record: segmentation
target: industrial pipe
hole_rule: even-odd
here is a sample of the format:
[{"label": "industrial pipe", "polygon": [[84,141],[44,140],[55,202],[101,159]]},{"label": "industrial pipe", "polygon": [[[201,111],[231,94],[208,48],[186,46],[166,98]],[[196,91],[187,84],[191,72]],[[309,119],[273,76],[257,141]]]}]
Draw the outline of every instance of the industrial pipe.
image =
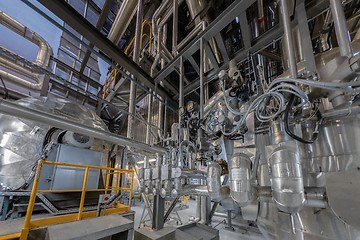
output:
[{"label": "industrial pipe", "polygon": [[206,27],[206,22],[204,21],[200,21],[202,22],[198,23],[192,31],[177,45],[177,51],[181,51],[194,37],[203,31]]},{"label": "industrial pipe", "polygon": [[207,186],[199,185],[184,185],[186,186],[182,186],[182,188],[178,190],[173,189],[171,193],[171,196],[174,198],[181,196],[187,195],[202,196],[208,196],[208,193]]},{"label": "industrial pipe", "polygon": [[19,22],[12,18],[8,15],[2,11],[0,11],[0,23],[16,33],[37,45],[39,48],[35,63],[36,64],[41,67],[45,68],[47,67],[49,63],[50,57],[52,54],[52,50],[48,42],[43,39],[42,37]]},{"label": "industrial pipe", "polygon": [[122,37],[134,16],[136,12],[136,8],[138,4],[138,0],[124,0],[122,4],[118,13],[110,30],[108,35],[108,39],[117,45],[120,41]]},{"label": "industrial pipe", "polygon": [[230,190],[228,186],[222,186],[221,177],[222,168],[221,167],[218,163],[212,162],[208,165],[207,176],[207,186],[210,198],[215,202],[219,202],[226,198],[230,196]]},{"label": "industrial pipe", "polygon": [[107,141],[115,144],[124,146],[128,146],[151,153],[159,153],[163,154],[167,151],[165,148],[158,146],[153,146],[134,140],[112,133],[103,130],[90,127],[79,123],[75,121],[63,118],[58,116],[34,109],[30,109],[20,105],[4,100],[0,100],[0,112],[11,115],[16,117],[23,118],[44,123],[61,129],[65,129],[71,131],[88,136]]},{"label": "industrial pipe", "polygon": [[40,91],[42,87],[42,82],[38,83],[35,84],[28,81],[20,77],[14,75],[2,70],[0,70],[0,76],[1,76],[5,79],[16,84],[19,84],[27,88],[32,89],[38,91]]},{"label": "industrial pipe", "polygon": [[341,56],[351,57],[352,56],[352,52],[350,35],[348,30],[346,21],[342,4],[340,0],[330,0],[330,6],[332,14],[335,27],[336,34],[338,45],[340,49],[340,52]]},{"label": "industrial pipe", "polygon": [[[49,44],[40,36],[2,11],[0,11],[0,23],[21,36],[35,44],[39,46],[38,54],[34,63],[40,67],[44,68],[48,67],[52,50]],[[32,83],[20,77],[4,71],[0,72],[3,77],[7,80],[25,87],[37,91],[41,91],[44,79],[42,75],[31,72],[32,69],[27,69],[10,60],[9,60],[4,57],[0,57],[0,65],[6,68],[13,70],[18,73],[30,78],[32,79],[37,83]]]},{"label": "industrial pipe", "polygon": [[[282,14],[282,19],[284,30],[284,35],[283,40],[285,44],[285,47],[289,64],[290,73],[292,78],[297,78],[297,66],[295,56],[293,40],[289,13],[288,0],[280,0],[280,5]],[[339,0],[334,0],[337,1]]]}]

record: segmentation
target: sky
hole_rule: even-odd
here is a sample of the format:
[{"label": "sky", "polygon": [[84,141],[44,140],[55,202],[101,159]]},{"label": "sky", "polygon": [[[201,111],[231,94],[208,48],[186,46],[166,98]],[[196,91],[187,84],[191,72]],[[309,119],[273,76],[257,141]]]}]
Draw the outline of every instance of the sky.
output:
[{"label": "sky", "polygon": [[[49,43],[53,50],[53,55],[56,56],[58,49],[62,30],[58,28],[44,18],[20,0],[0,0],[0,11],[2,11],[26,26],[44,38]],[[36,57],[38,49],[36,45],[27,40],[0,24],[0,45],[18,54],[31,61],[34,61]],[[28,0],[33,4],[39,8],[52,18],[62,25],[63,21],[61,20],[35,0]],[[100,82],[103,83],[107,72],[107,64],[99,58],[99,65],[101,76]]]}]

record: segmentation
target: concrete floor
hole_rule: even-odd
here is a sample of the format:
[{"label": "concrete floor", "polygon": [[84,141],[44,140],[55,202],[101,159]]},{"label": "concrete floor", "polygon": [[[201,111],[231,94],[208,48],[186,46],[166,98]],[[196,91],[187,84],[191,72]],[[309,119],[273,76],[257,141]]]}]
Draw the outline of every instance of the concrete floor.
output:
[{"label": "concrete floor", "polygon": [[[220,240],[230,240],[234,239],[238,240],[242,239],[246,240],[265,239],[260,233],[256,233],[247,231],[245,227],[241,227],[239,222],[235,219],[233,220],[233,224],[235,231],[228,230],[225,222],[224,224],[224,218],[215,216],[214,215],[211,225],[220,231]],[[177,211],[180,217],[183,224],[189,223],[189,220],[194,218],[196,213],[196,201],[190,198],[189,202],[189,208],[182,209]],[[132,207],[132,210],[135,211],[135,218],[134,229],[138,228],[144,206],[143,203],[136,202],[136,205]],[[169,225],[176,226],[178,225],[175,219],[170,221]],[[175,218],[177,214],[171,214],[171,216]],[[147,226],[151,224],[151,222],[147,222]],[[221,210],[221,207],[218,207],[218,210]],[[149,219],[149,217],[146,218]],[[179,225],[180,227],[180,222]]]},{"label": "concrete floor", "polygon": [[[233,219],[232,221],[235,231],[233,231],[226,229],[227,226],[223,219],[225,218],[214,216],[212,220],[211,226],[219,230],[220,232],[220,240],[242,239],[247,240],[264,239],[261,234],[247,231],[245,226],[240,226],[241,224],[237,219]],[[23,218],[2,222],[0,222],[0,235],[7,234],[19,231],[21,229],[23,222]],[[186,224],[190,222],[190,219],[194,219],[196,212],[196,204],[195,200],[191,199],[188,201],[189,207],[178,211],[182,224]],[[138,228],[142,213],[144,208],[144,204],[136,201],[135,206],[132,206],[132,210],[135,211],[135,217],[134,228],[137,229]],[[175,227],[180,225],[180,221],[176,221],[174,212],[171,216],[173,218],[168,224]],[[39,217],[39,215],[32,216],[35,218]],[[147,225],[152,224],[148,220]],[[218,207],[218,210],[221,210],[221,207]],[[42,214],[41,217],[45,217]],[[149,219],[149,217],[146,218]]]}]

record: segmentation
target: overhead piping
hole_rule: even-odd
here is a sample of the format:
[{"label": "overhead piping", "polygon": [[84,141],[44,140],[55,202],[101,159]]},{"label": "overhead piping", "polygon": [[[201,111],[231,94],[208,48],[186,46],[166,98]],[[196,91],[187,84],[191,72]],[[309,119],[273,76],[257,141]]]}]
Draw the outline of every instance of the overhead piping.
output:
[{"label": "overhead piping", "polygon": [[[50,58],[52,54],[52,50],[48,42],[47,42],[40,36],[36,33],[14,19],[2,11],[0,11],[0,23],[21,36],[35,44],[39,47],[36,59],[33,63],[43,68],[47,68],[49,66]],[[3,56],[0,56],[0,65],[32,79],[37,83],[32,83],[20,77],[4,71],[1,71],[1,75],[7,80],[12,82],[26,87],[33,90],[40,91],[42,88],[44,77],[43,75],[37,74],[37,71],[33,69],[27,69],[21,66],[15,61],[10,60]]]},{"label": "overhead piping", "polygon": [[130,146],[136,149],[142,150],[149,153],[159,153],[163,154],[167,151],[165,148],[158,146],[153,146],[131,139],[100,129],[90,127],[80,123],[38,110],[26,108],[26,107],[4,100],[0,100],[0,112],[6,114],[21,118],[23,118],[48,124],[52,126],[57,128],[64,129],[106,141],[112,143],[123,146]]},{"label": "overhead piping", "polygon": [[122,37],[134,16],[135,15],[138,2],[137,0],[125,0],[122,4],[117,15],[111,28],[108,35],[109,40],[116,44],[117,45],[120,41]]}]

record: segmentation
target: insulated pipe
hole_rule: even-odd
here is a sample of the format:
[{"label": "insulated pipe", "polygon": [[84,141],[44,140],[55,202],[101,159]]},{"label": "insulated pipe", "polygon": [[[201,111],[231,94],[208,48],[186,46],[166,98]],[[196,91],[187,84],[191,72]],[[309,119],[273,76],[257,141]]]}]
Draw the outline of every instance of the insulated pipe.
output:
[{"label": "insulated pipe", "polygon": [[230,177],[229,182],[231,194],[232,199],[241,207],[247,206],[253,199],[253,195],[250,176],[251,172],[251,161],[249,156],[243,153],[238,153],[233,155],[230,162],[229,173]]},{"label": "insulated pipe", "polygon": [[208,196],[208,193],[207,186],[199,185],[184,185],[186,186],[182,186],[182,188],[178,190],[173,189],[171,193],[171,196],[174,198],[186,195],[204,196]]},{"label": "insulated pipe", "polygon": [[24,79],[14,75],[2,70],[0,70],[0,76],[4,77],[3,78],[16,84],[19,84],[27,88],[32,89],[38,91],[40,91],[42,87],[42,83],[37,83],[35,84],[28,81]]},{"label": "insulated pipe", "polygon": [[34,79],[38,84],[41,79],[40,78],[40,74],[32,71],[32,69],[25,68],[25,67],[17,63],[16,62],[6,58],[5,57],[0,55],[0,66],[2,66],[6,68],[10,68],[16,72],[21,74],[27,77]]},{"label": "insulated pipe", "polygon": [[[196,146],[191,142],[187,140],[183,140],[179,145],[179,150],[180,152],[179,156],[178,165],[179,167],[182,166],[182,162],[181,162],[183,155],[183,153],[182,148],[184,144],[187,144],[188,145],[187,149],[190,145],[191,149],[192,147],[196,155],[197,151]],[[190,159],[189,163],[191,161]],[[193,164],[188,164],[191,165]],[[190,166],[189,167],[191,170]]]},{"label": "insulated pipe", "polygon": [[[280,0],[280,5],[282,14],[282,21],[284,29],[284,35],[283,39],[285,47],[287,53],[287,57],[289,64],[290,73],[292,78],[297,78],[297,65],[295,57],[294,47],[290,19],[289,13],[288,0]],[[339,0],[334,0],[337,1]]]},{"label": "insulated pipe", "polygon": [[128,146],[151,153],[159,153],[163,154],[167,151],[165,148],[158,146],[153,146],[131,139],[99,129],[93,128],[79,123],[75,121],[63,118],[58,116],[34,109],[30,109],[26,107],[4,100],[0,100],[0,112],[11,115],[16,117],[28,119],[33,121],[37,121],[46,124],[62,129],[64,129],[88,136],[103,140],[119,145],[124,146]]},{"label": "insulated pipe", "polygon": [[48,42],[46,42],[43,38],[33,31],[29,29],[25,26],[8,15],[2,11],[0,11],[0,23],[16,33],[37,45],[39,48],[36,60],[34,63],[41,67],[45,68],[48,67],[49,61],[50,61],[50,57],[52,54],[52,50]]},{"label": "insulated pipe", "polygon": [[[134,16],[136,12],[136,8],[138,4],[138,0],[124,0],[122,4],[117,15],[111,28],[108,35],[108,39],[110,40],[117,45],[120,41],[122,37]],[[142,22],[140,25],[141,26]]]},{"label": "insulated pipe", "polygon": [[210,198],[215,202],[219,202],[228,197],[229,197],[230,191],[228,186],[222,186],[221,177],[222,169],[221,167],[218,163],[212,162],[208,165],[207,176],[207,186]]},{"label": "insulated pipe", "polygon": [[[204,107],[204,117],[206,118],[209,114],[213,108],[217,103],[223,99],[224,93],[222,90],[220,90],[209,99],[206,103]],[[225,93],[227,96],[230,90],[230,89],[229,89],[225,91]]]},{"label": "insulated pipe", "polygon": [[346,21],[342,4],[340,0],[330,0],[330,6],[332,14],[335,27],[338,45],[340,49],[340,52],[341,56],[352,57],[352,52],[350,35],[348,30]]},{"label": "insulated pipe", "polygon": [[[155,40],[158,36],[158,27],[157,22],[159,17],[165,9],[165,8],[169,6],[170,0],[164,0],[159,7],[154,13],[152,19],[152,32]],[[159,49],[156,50],[159,52]]]},{"label": "insulated pipe", "polygon": [[[139,64],[140,47],[140,44],[142,33],[143,9],[143,4],[142,0],[138,0],[138,4],[136,24],[136,31],[134,45],[133,61],[138,64]],[[127,135],[128,138],[134,138],[133,134],[134,120],[133,115],[135,114],[136,96],[136,85],[134,81],[132,81],[130,85],[129,107],[129,111],[130,115],[128,116]]]}]

